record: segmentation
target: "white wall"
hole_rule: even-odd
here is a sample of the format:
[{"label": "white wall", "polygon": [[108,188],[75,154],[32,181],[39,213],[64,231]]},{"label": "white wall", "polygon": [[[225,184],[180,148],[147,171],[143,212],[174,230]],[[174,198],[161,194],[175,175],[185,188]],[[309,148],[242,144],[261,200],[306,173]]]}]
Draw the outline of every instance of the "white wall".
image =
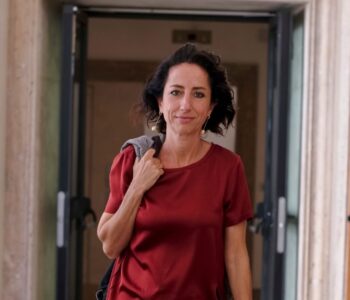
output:
[{"label": "white wall", "polygon": [[[263,195],[265,144],[265,125],[267,85],[266,81],[267,73],[267,47],[268,25],[261,23],[245,23],[196,21],[117,19],[91,19],[89,25],[89,44],[88,55],[90,59],[117,60],[158,61],[164,58],[181,45],[172,43],[172,30],[177,29],[184,30],[210,30],[212,34],[212,43],[208,46],[202,46],[220,55],[223,61],[229,63],[245,63],[258,65],[258,97],[257,102],[258,108],[256,151],[256,170],[255,193],[252,197],[254,201],[262,201]],[[255,288],[260,286],[262,242],[260,236],[255,236],[253,243],[254,252],[252,257],[254,267],[253,278]],[[233,136],[228,133],[229,137],[225,140],[215,139],[215,142],[234,148]],[[210,134],[209,139],[214,140]]]},{"label": "white wall", "polygon": [[[3,218],[3,201],[5,194],[5,141],[6,135],[5,137],[6,129],[5,131],[6,117],[6,74],[7,66],[6,68],[7,56],[7,40],[8,4],[8,0],[2,0],[0,3],[0,66],[2,66],[0,70],[0,221],[2,222]],[[2,230],[0,230],[0,258],[4,257],[3,256],[3,241]],[[0,259],[0,288],[3,289],[6,288],[2,286],[2,259]],[[1,222],[0,224],[0,228],[4,228]]]}]

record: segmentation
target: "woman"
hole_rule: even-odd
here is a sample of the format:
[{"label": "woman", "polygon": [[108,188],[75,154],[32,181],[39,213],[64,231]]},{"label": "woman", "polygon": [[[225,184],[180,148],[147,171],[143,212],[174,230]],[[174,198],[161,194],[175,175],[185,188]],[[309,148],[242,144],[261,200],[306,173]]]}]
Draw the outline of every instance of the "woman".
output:
[{"label": "woman", "polygon": [[233,94],[217,56],[197,49],[194,45],[186,44],[160,64],[155,73],[146,84],[142,100],[148,121],[155,121],[159,131],[166,135],[158,158],[153,157],[155,151],[151,149],[138,161],[132,147],[128,147],[115,157],[110,174],[111,190],[107,205],[98,226],[98,236],[102,243],[105,254],[110,258],[117,258],[109,286],[107,298],[111,300],[151,299],[156,300],[212,300],[225,298],[224,279],[226,271],[229,285],[235,300],[252,300],[249,260],[245,243],[246,220],[253,216],[242,163],[239,156],[217,145],[202,140],[203,131],[208,130],[222,135],[221,125],[227,128],[232,122],[235,113],[232,103]]}]

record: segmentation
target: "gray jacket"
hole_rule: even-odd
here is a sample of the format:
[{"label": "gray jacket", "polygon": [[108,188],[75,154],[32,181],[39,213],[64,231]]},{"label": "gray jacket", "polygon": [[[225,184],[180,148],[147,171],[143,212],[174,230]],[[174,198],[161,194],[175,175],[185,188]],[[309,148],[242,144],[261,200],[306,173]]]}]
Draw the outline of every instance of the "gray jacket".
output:
[{"label": "gray jacket", "polygon": [[[141,158],[149,148],[153,146],[154,141],[151,136],[148,136],[144,135],[139,137],[130,139],[128,140],[122,145],[121,150],[125,149],[127,146],[132,145],[134,148],[135,153],[137,158]],[[163,144],[165,137],[163,134],[159,134],[160,139]]]}]

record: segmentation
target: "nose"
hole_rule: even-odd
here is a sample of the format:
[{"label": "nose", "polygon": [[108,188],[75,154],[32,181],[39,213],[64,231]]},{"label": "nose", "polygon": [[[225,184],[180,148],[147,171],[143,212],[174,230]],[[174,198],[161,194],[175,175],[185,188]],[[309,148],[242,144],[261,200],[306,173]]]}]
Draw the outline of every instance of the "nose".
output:
[{"label": "nose", "polygon": [[187,93],[184,93],[183,97],[181,98],[180,107],[181,110],[186,111],[190,110],[191,106],[191,95]]}]

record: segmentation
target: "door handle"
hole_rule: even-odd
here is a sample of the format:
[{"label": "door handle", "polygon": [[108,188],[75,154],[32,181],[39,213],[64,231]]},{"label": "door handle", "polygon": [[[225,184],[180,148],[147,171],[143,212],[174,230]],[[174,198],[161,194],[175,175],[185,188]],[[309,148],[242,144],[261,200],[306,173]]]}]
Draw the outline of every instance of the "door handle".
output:
[{"label": "door handle", "polygon": [[57,195],[57,228],[56,226],[57,234],[56,241],[57,247],[61,248],[65,246],[65,221],[66,223],[65,216],[65,202],[66,196],[65,192],[61,191],[59,191]]},{"label": "door handle", "polygon": [[277,225],[277,253],[281,253],[280,254],[284,253],[285,249],[285,234],[286,214],[286,198],[284,197],[279,197],[278,200],[278,206]]}]

